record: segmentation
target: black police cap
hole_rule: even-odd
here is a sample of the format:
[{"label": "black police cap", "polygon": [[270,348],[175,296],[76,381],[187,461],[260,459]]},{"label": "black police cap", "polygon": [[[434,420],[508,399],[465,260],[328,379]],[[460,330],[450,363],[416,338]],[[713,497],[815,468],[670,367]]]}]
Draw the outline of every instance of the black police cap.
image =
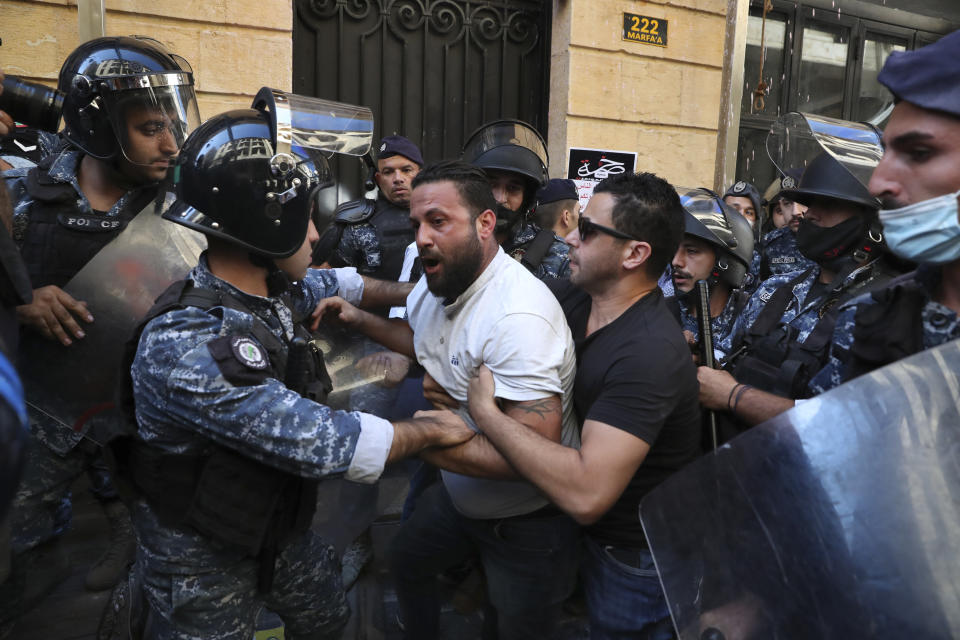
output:
[{"label": "black police cap", "polygon": [[378,159],[384,159],[398,155],[405,157],[422,167],[424,163],[420,150],[412,141],[405,137],[397,135],[390,135],[381,139],[378,149]]},{"label": "black police cap", "polygon": [[903,52],[894,52],[889,56],[878,77],[878,81],[889,89],[898,100],[903,100],[926,109],[941,111],[960,117],[960,29],[929,45],[913,51]]},{"label": "black police cap", "polygon": [[750,183],[743,181],[737,181],[724,192],[722,199],[729,196],[740,197],[745,197],[750,199],[754,207],[756,214],[760,216],[764,202],[763,198],[755,186]]},{"label": "black police cap", "polygon": [[579,195],[575,183],[569,179],[550,179],[546,185],[537,191],[536,198],[538,204],[545,204],[565,200],[579,200]]}]

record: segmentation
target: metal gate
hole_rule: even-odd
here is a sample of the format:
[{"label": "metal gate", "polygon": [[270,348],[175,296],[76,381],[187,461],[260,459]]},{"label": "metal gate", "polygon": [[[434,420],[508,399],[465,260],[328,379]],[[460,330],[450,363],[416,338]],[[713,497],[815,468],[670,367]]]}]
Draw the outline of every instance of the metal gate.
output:
[{"label": "metal gate", "polygon": [[[549,77],[550,2],[542,0],[295,0],[293,39],[293,90],[298,93],[370,106],[375,114],[377,138],[394,133],[404,135],[420,145],[426,162],[457,156],[466,136],[483,123],[496,118],[518,118],[531,123],[546,136]],[[353,162],[344,160],[336,168],[339,180],[339,202],[360,195],[361,173]]]}]

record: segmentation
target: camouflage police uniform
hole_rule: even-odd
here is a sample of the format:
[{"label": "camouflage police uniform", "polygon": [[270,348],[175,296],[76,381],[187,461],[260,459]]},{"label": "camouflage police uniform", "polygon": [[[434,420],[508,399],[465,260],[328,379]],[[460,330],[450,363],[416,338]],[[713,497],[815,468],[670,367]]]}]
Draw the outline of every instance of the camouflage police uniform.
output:
[{"label": "camouflage police uniform", "polygon": [[[801,281],[797,282],[792,288],[792,299],[779,322],[793,326],[799,331],[797,339],[803,341],[818,321],[817,311],[819,299],[807,301],[808,294],[819,278],[820,267],[814,266]],[[734,344],[738,342],[753,324],[764,307],[778,288],[788,285],[798,274],[782,274],[770,278],[761,283],[748,302],[742,313],[736,318],[732,327],[726,337],[718,342],[718,347],[727,353],[731,352]]]},{"label": "camouflage police uniform", "polygon": [[[911,313],[916,315],[922,328],[922,350],[930,349],[960,337],[960,317],[951,309],[933,299],[939,285],[940,269],[922,266],[917,271],[897,279],[883,292],[889,291],[896,287],[915,286],[921,294],[918,307],[911,309]],[[857,315],[866,307],[878,305],[878,300],[871,294],[865,294],[850,301],[841,308],[832,340],[829,360],[823,369],[814,376],[810,383],[811,391],[816,394],[832,389],[853,377],[850,365],[852,350],[854,346]]]},{"label": "camouflage police uniform", "polygon": [[[541,279],[546,277],[555,278],[569,278],[569,245],[554,232],[552,242],[540,263],[533,271],[534,275]],[[540,227],[533,223],[525,221],[515,226],[508,239],[503,246],[505,252],[516,260],[521,261],[530,245],[540,231]]]},{"label": "camouflage police uniform", "polygon": [[[713,336],[714,350],[716,359],[722,359],[728,352],[721,348],[721,344],[728,340],[738,314],[743,308],[740,296],[747,297],[742,292],[733,291],[729,297],[721,313],[715,317],[711,318],[711,328]],[[692,333],[696,341],[700,340],[698,319],[692,314],[684,301],[678,300],[681,328]]]},{"label": "camouflage police uniform", "polygon": [[[415,235],[409,220],[409,208],[395,205],[381,195],[373,204],[374,212],[365,221],[353,223],[337,221],[335,226],[342,227],[340,239],[330,260],[332,266],[354,266],[362,274],[382,279],[395,281],[399,279],[404,248],[414,241]],[[382,225],[373,224],[378,220],[384,220]],[[384,233],[389,234],[387,238],[382,237]],[[392,255],[384,255],[389,251]]]},{"label": "camouflage police uniform", "polygon": [[771,231],[765,236],[763,244],[762,255],[758,270],[762,278],[764,270],[771,276],[803,270],[813,266],[813,262],[801,254],[797,246],[796,234],[786,226]]},{"label": "camouflage police uniform", "polygon": [[0,139],[0,160],[6,161],[14,169],[29,169],[36,165],[45,157],[60,148],[63,142],[57,134],[19,125],[8,135]]},{"label": "camouflage police uniform", "polygon": [[[881,259],[855,266],[846,276],[841,273],[829,286],[819,283],[820,268],[817,264],[807,270],[774,276],[763,282],[751,297],[742,313],[738,315],[731,333],[719,345],[734,364],[732,372],[737,379],[772,393],[796,399],[809,396],[809,381],[825,364],[829,350],[829,339],[834,329],[839,306],[858,292],[882,287],[890,278],[891,273]],[[761,327],[760,317],[779,289],[790,287],[781,317],[772,326]]]},{"label": "camouflage police uniform", "polygon": [[[30,409],[30,438],[43,446],[29,446],[23,479],[14,500],[12,521],[14,553],[21,553],[63,533],[71,519],[70,486],[80,474],[93,468],[89,475],[95,495],[102,500],[116,499],[116,492],[110,484],[106,467],[99,463],[99,446],[85,438],[86,429],[75,431],[40,413]],[[143,201],[152,199],[153,190],[149,188],[129,191],[106,213],[94,211],[80,189],[77,174],[83,153],[68,147],[55,156],[48,156],[37,169],[23,168],[10,170],[4,173],[14,207],[13,234],[24,255],[24,259],[35,288],[49,284],[64,285],[69,276],[79,271],[84,264],[62,263],[53,275],[46,273],[56,259],[62,256],[62,251],[40,235],[31,243],[35,234],[43,234],[32,225],[34,209],[40,206],[39,198],[51,197],[50,206],[72,216],[116,220],[130,218],[141,210]],[[103,245],[115,236],[114,232],[102,236]]]},{"label": "camouflage police uniform", "polygon": [[[338,294],[356,303],[363,287],[353,269],[313,270],[297,285],[291,308],[278,298],[249,295],[211,274],[204,255],[187,279],[197,287],[231,295],[257,317],[235,308],[180,308],[160,315],[145,325],[131,370],[139,440],[150,449],[177,456],[199,456],[212,444],[305,479],[344,473],[348,479],[371,483],[380,475],[392,442],[392,427],[387,422],[366,414],[334,411],[287,388],[265,368],[266,353],[251,331],[259,319],[284,346],[293,337],[294,327],[322,298]],[[257,593],[258,560],[221,544],[185,525],[176,525],[164,520],[148,499],[139,499],[131,509],[139,543],[136,571],[151,606],[150,632],[161,638],[225,638],[249,640],[261,602],[280,615],[291,638],[337,637],[349,614],[340,581],[339,566],[332,547],[310,531],[297,535],[279,551],[272,586],[267,593]]]}]

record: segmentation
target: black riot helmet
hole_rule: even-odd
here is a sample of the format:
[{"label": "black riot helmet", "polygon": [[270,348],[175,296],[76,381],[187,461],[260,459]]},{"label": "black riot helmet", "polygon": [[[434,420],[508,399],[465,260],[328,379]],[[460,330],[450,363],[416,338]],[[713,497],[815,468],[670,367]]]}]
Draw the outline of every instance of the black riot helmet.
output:
[{"label": "black riot helmet", "polygon": [[193,81],[192,69],[184,59],[171,53],[159,41],[139,36],[129,37],[102,37],[85,42],[70,54],[60,70],[58,89],[64,96],[63,106],[64,136],[74,145],[89,155],[104,160],[114,159],[121,153],[134,164],[150,164],[156,159],[139,155],[135,147],[137,136],[170,135],[172,144],[179,148],[189,133],[200,121]]},{"label": "black riot helmet", "polygon": [[872,196],[865,185],[841,165],[839,161],[830,154],[825,151],[815,157],[804,170],[798,183],[792,188],[781,191],[778,195],[808,206],[813,199],[820,197],[835,199],[874,209],[879,209],[879,201]]},{"label": "black riot helmet", "polygon": [[780,116],[771,126],[766,143],[768,154],[781,173],[789,175],[790,170],[803,170],[800,179],[795,188],[782,190],[783,196],[809,207],[819,201],[840,203],[858,210],[858,215],[832,227],[822,229],[804,217],[797,234],[797,244],[801,253],[822,266],[837,271],[851,263],[862,263],[880,254],[883,249],[882,229],[876,213],[881,203],[869,193],[868,185],[873,171],[883,155],[880,132],[871,124],[840,120],[818,115],[793,112]]},{"label": "black riot helmet", "polygon": [[711,286],[721,281],[733,288],[739,288],[743,286],[752,258],[754,242],[753,229],[745,217],[724,202],[718,194],[706,188],[693,189],[678,187],[677,191],[685,211],[685,233],[704,240],[715,248],[717,257],[709,282]]},{"label": "black riot helmet", "polygon": [[498,218],[502,218],[510,213],[515,215],[497,226],[510,226],[516,218],[516,214],[525,213],[534,203],[536,191],[548,182],[548,158],[545,140],[533,127],[522,121],[505,119],[488,123],[475,130],[469,137],[463,147],[460,157],[463,161],[485,170],[498,170],[512,172],[523,176],[526,184],[521,212],[498,211]]},{"label": "black riot helmet", "polygon": [[334,152],[360,156],[369,150],[374,122],[369,109],[286,93],[263,87],[254,101],[254,108],[230,111],[211,118],[191,133],[181,149],[171,174],[177,201],[162,215],[167,219],[248,249],[254,254],[271,258],[287,258],[301,247],[306,236],[316,190],[333,184],[326,155]]}]

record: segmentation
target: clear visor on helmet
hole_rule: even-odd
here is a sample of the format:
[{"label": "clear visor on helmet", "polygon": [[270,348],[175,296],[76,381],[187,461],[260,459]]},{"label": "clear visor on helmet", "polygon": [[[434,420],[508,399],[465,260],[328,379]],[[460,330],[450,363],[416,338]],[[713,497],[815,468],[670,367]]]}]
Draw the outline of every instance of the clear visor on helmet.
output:
[{"label": "clear visor on helmet", "polygon": [[491,124],[474,133],[464,146],[462,157],[469,162],[481,156],[488,151],[501,146],[510,145],[520,146],[530,150],[539,158],[544,166],[548,166],[547,150],[542,139],[538,133],[528,126],[518,122],[505,121]]},{"label": "clear visor on helmet", "polygon": [[187,73],[160,73],[151,75],[133,76],[104,80],[107,89],[101,93],[113,129],[124,155],[131,163],[143,166],[166,167],[171,159],[176,155],[187,136],[200,122],[199,113],[191,75]]},{"label": "clear visor on helmet", "polygon": [[705,189],[701,188],[675,187],[680,198],[682,206],[692,213],[701,214],[714,214],[722,218],[724,214],[716,195]]},{"label": "clear visor on helmet", "polygon": [[[729,236],[731,223],[727,218],[727,213],[721,205],[719,197],[705,188],[695,188],[677,187],[676,189],[683,207],[719,239]],[[734,247],[736,242],[734,238]]]},{"label": "clear visor on helmet", "polygon": [[336,153],[354,156],[361,156],[367,153],[372,145],[374,124],[372,111],[366,107],[288,93],[265,87],[257,93],[253,106],[269,113],[275,125],[278,154],[293,153],[303,158],[313,157],[318,152],[324,155]]},{"label": "clear visor on helmet", "polygon": [[812,160],[825,151],[866,187],[873,171],[882,157],[883,151],[878,131],[869,124],[840,120],[818,115],[791,112],[780,117],[773,124],[767,137],[766,146],[769,157],[783,175],[792,169],[804,170]]}]

